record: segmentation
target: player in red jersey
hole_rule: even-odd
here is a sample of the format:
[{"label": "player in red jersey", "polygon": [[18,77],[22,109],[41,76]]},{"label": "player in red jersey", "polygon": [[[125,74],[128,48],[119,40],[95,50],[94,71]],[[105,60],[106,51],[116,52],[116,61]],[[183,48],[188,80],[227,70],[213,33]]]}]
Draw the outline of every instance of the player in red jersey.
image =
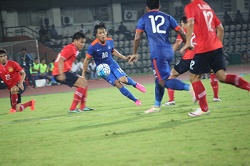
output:
[{"label": "player in red jersey", "polygon": [[[92,108],[85,107],[85,103],[87,95],[87,81],[83,76],[75,75],[77,74],[71,72],[72,65],[75,60],[80,52],[79,51],[83,49],[85,45],[86,39],[84,34],[80,32],[76,32],[73,36],[73,42],[64,47],[58,55],[57,58],[54,63],[54,68],[52,73],[55,78],[56,81],[63,84],[67,85],[70,87],[77,87],[77,88],[74,95],[73,101],[69,110],[69,113],[78,113],[83,111],[92,110]],[[79,103],[80,103],[80,109],[76,108]]]},{"label": "player in red jersey", "polygon": [[11,60],[7,60],[7,54],[6,50],[2,49],[0,49],[0,76],[3,81],[6,85],[7,87],[10,91],[10,95],[11,105],[10,113],[21,112],[26,108],[29,107],[33,111],[35,108],[35,100],[33,99],[28,102],[21,104],[21,95],[26,89],[26,83],[24,82],[26,74],[20,65],[16,62]]},{"label": "player in red jersey", "polygon": [[[190,63],[194,56],[196,51],[195,42],[195,34],[193,33],[192,35],[191,42],[194,46],[194,49],[192,50],[186,50],[180,61],[175,65],[171,72],[171,77],[170,75],[169,79],[176,78],[180,75],[188,71],[189,71],[189,69]],[[213,89],[214,95],[213,101],[216,102],[221,101],[221,100],[218,96],[218,90],[219,84],[218,86],[218,81],[216,78],[214,73],[210,73],[210,79],[211,85]],[[174,94],[174,90],[170,89],[167,89],[168,91],[169,100],[165,103],[166,106],[175,105]],[[174,44],[172,46],[175,53],[177,50],[181,45],[183,41],[180,35],[178,35]],[[180,20],[181,27],[186,31],[187,20],[186,16],[183,16]],[[209,68],[208,71],[209,73]]]},{"label": "player in red jersey", "polygon": [[192,33],[194,32],[196,36],[196,53],[193,59],[190,64],[190,80],[196,95],[196,97],[199,102],[200,108],[196,109],[196,111],[188,113],[191,116],[198,116],[205,115],[210,113],[206,98],[206,92],[204,87],[200,79],[200,75],[209,67],[213,70],[216,75],[217,79],[221,82],[234,85],[239,88],[244,89],[250,91],[250,83],[245,80],[239,76],[234,74],[225,74],[226,67],[225,66],[222,48],[223,47],[222,43],[224,35],[224,29],[220,21],[216,15],[213,10],[207,3],[202,0],[191,0],[190,4],[186,5],[185,9],[185,13],[188,21],[187,26],[187,41],[185,45],[181,48],[180,52],[182,53],[191,46],[191,41]]}]

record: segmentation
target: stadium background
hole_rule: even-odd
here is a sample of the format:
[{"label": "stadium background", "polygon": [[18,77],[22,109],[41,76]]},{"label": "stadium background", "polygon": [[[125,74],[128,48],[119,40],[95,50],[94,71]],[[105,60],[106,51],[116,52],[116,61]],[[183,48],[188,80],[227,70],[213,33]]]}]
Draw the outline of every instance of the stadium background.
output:
[{"label": "stadium background", "polygon": [[[28,53],[34,58],[45,59],[49,63],[56,57],[61,48],[71,42],[71,37],[73,33],[81,29],[81,24],[93,34],[94,20],[95,15],[100,22],[105,22],[109,32],[115,32],[108,35],[114,39],[116,49],[125,55],[132,53],[133,36],[137,21],[145,12],[145,0],[104,0],[100,1],[96,0],[88,1],[70,0],[72,1],[63,0],[59,1],[55,0],[47,0],[39,1],[24,0],[20,1],[16,0],[1,0],[0,5],[0,47],[7,49],[10,58],[18,61],[19,52],[22,48],[26,48]],[[207,0],[224,25],[224,12],[228,13],[234,21],[237,10],[243,15],[245,22],[238,24],[225,25],[224,53],[226,62],[229,65],[245,63],[249,64],[250,60],[250,29],[249,18],[250,0]],[[145,35],[139,46],[140,61],[136,64],[130,65],[121,60],[117,60],[127,74],[144,74],[151,73],[151,69],[149,55],[149,48]],[[184,6],[189,3],[189,0],[161,0],[161,10],[172,15],[178,20],[184,13]],[[44,42],[40,42],[39,35],[39,30],[41,25],[48,26],[54,25],[60,37],[56,39],[50,39]],[[117,32],[121,21],[125,24],[130,33],[126,35]],[[174,42],[177,34],[171,30],[170,37],[170,41]],[[172,66],[179,60],[181,55],[177,51]],[[79,57],[84,57],[87,48],[91,41],[89,41]],[[242,52],[246,53],[247,60],[242,62]]]}]

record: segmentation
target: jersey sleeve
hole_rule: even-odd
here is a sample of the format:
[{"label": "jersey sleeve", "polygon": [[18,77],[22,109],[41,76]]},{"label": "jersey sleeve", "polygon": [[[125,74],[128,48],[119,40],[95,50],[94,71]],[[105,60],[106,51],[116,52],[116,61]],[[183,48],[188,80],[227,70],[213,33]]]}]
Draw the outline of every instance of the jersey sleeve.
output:
[{"label": "jersey sleeve", "polygon": [[136,31],[139,30],[140,31],[144,31],[145,29],[145,23],[141,17],[138,21],[137,28],[136,26]]},{"label": "jersey sleeve", "polygon": [[15,71],[19,72],[23,70],[23,69],[17,62],[13,62],[15,63],[13,64],[15,69]]},{"label": "jersey sleeve", "polygon": [[87,52],[86,57],[91,58],[92,58],[92,57],[94,54],[94,47],[91,45],[89,45]]},{"label": "jersey sleeve", "polygon": [[176,32],[177,31],[181,28],[180,27],[175,19],[171,16],[169,16],[169,19],[172,30],[173,28]]},{"label": "jersey sleeve", "polygon": [[73,51],[72,47],[65,47],[61,52],[60,54],[62,58],[66,59],[65,60],[70,58],[74,53],[74,49]]}]

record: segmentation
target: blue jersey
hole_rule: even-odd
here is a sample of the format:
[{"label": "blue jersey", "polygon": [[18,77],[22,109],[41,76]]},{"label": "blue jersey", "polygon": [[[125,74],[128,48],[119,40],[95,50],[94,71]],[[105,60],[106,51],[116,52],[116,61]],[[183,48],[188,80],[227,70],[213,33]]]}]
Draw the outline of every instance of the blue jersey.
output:
[{"label": "blue jersey", "polygon": [[114,43],[112,38],[107,38],[105,44],[101,44],[98,39],[95,39],[88,48],[87,55],[89,57],[93,57],[95,62],[97,66],[102,63],[105,63],[109,65],[109,66],[113,63],[115,62],[112,56],[112,54],[114,47]]},{"label": "blue jersey", "polygon": [[171,44],[169,40],[169,34],[171,30],[172,29],[177,31],[180,27],[175,19],[171,16],[165,13],[161,12],[157,10],[152,10],[141,17],[138,22],[136,30],[145,32],[147,36],[149,42],[151,59],[157,58],[159,56],[166,56],[170,58],[174,56],[173,50]]}]

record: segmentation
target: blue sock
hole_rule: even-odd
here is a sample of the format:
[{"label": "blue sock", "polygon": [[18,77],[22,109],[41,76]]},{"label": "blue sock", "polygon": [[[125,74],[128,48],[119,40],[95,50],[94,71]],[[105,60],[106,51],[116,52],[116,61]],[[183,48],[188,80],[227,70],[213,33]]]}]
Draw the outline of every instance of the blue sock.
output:
[{"label": "blue sock", "polygon": [[129,77],[127,77],[128,82],[125,84],[129,85],[133,85],[135,87],[136,86],[136,82],[132,79]]},{"label": "blue sock", "polygon": [[155,82],[155,101],[154,106],[159,106],[160,108],[161,102],[165,92],[165,88],[160,85],[156,79]]},{"label": "blue sock", "polygon": [[123,87],[119,89],[122,94],[128,98],[134,101],[134,102],[138,99],[136,98],[130,93],[131,92],[127,90],[129,89],[126,89],[123,85]]},{"label": "blue sock", "polygon": [[190,85],[183,82],[177,79],[173,78],[174,79],[170,79],[165,82],[165,87],[168,88],[175,90],[184,90],[189,91],[189,89]]}]

